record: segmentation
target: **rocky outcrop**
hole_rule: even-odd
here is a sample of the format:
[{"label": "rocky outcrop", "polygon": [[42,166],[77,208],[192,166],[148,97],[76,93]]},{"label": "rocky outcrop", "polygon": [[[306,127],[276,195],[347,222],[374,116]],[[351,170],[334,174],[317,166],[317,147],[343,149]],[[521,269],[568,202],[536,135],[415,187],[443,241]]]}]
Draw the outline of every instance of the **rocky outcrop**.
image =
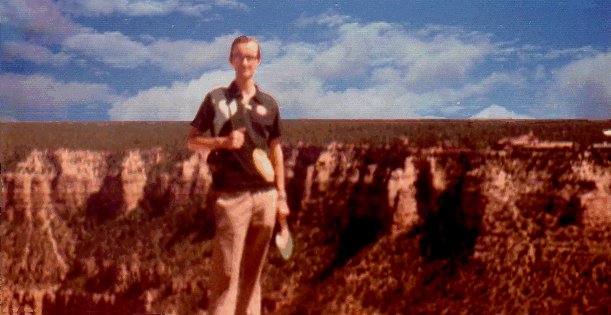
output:
[{"label": "rocky outcrop", "polygon": [[14,173],[3,174],[3,209],[6,209],[6,221],[0,226],[2,237],[2,269],[4,278],[3,289],[13,296],[3,295],[2,306],[10,306],[15,297],[20,304],[26,303],[36,310],[42,310],[42,298],[46,292],[64,280],[70,268],[70,261],[74,258],[75,240],[71,230],[54,210],[52,205],[53,187],[53,181],[57,176],[57,170],[51,161],[49,152],[34,150],[25,161],[19,163]]},{"label": "rocky outcrop", "polygon": [[[88,233],[87,229],[108,220],[119,221],[129,217],[139,206],[149,211],[155,211],[156,205],[151,206],[150,201],[157,201],[166,206],[181,203],[206,193],[210,182],[210,176],[205,165],[200,167],[202,156],[194,155],[190,160],[174,163],[173,171],[151,176],[164,159],[161,149],[130,151],[120,158],[104,152],[59,149],[52,151],[33,150],[13,171],[2,174],[2,205],[4,220],[0,226],[2,234],[2,266],[5,294],[0,302],[5,313],[24,305],[37,310],[43,310],[43,299],[56,302],[58,295],[70,301],[73,294],[61,286],[71,274],[82,272],[84,277],[112,276],[120,293],[126,282],[140,280],[140,276],[129,276],[139,273],[138,263],[132,263],[129,268],[107,259],[97,260],[93,257],[80,258],[79,245]],[[87,294],[85,298],[113,305],[116,298],[114,293]],[[107,241],[113,242],[112,235],[107,235]],[[143,197],[150,197],[146,203]]]},{"label": "rocky outcrop", "polygon": [[[388,205],[393,211],[393,220],[391,229],[394,236],[409,229],[419,223],[418,208],[418,204],[416,198],[416,189],[415,185],[418,174],[418,170],[415,165],[413,157],[407,157],[405,161],[403,168],[398,168],[392,171],[387,185],[388,195]],[[367,168],[369,174],[374,174],[377,165],[372,165]],[[373,176],[369,176],[363,181],[370,182]]]},{"label": "rocky outcrop", "polygon": [[[611,173],[607,156],[570,151],[473,151],[456,148],[414,148],[406,140],[385,146],[334,143],[325,148],[303,145],[285,146],[287,186],[295,244],[294,256],[285,263],[273,250],[264,274],[264,311],[283,314],[300,313],[456,313],[456,309],[469,313],[604,313],[611,300],[607,293],[610,255],[606,248],[611,231]],[[26,306],[39,314],[87,313],[124,314],[151,312],[196,314],[207,308],[209,266],[213,228],[208,196],[211,180],[204,153],[178,159],[160,149],[129,151],[119,155],[106,152],[63,150],[33,151],[13,170],[2,174],[3,214],[7,218],[0,223],[3,282],[2,312],[9,313]]]},{"label": "rocky outcrop", "polygon": [[[337,194],[334,198],[356,198],[359,202],[347,202],[352,213],[348,218],[337,218],[334,213],[341,212],[341,208],[328,206],[325,220],[314,216],[316,206],[300,213],[296,221],[305,235],[296,242],[302,246],[297,253],[303,253],[287,266],[279,264],[269,268],[270,273],[282,281],[270,281],[269,288],[277,288],[268,308],[282,314],[305,313],[320,314],[411,314],[466,313],[473,314],[506,313],[573,313],[606,314],[611,297],[607,294],[599,294],[607,289],[610,253],[604,248],[611,234],[608,202],[609,159],[585,159],[577,153],[564,151],[507,153],[502,151],[452,153],[433,150],[407,150],[404,167],[384,169],[389,162],[377,160],[375,178],[387,176],[388,207],[393,215],[390,234],[378,228],[375,219],[368,219],[366,224],[359,224],[358,211],[365,212],[369,205],[356,195],[349,197]],[[331,229],[319,229],[320,221],[337,220]],[[399,221],[401,211],[418,216],[412,220]],[[367,233],[377,233],[374,241],[365,241]],[[369,186],[367,196],[374,196],[375,187]],[[392,152],[385,152],[385,158],[392,158]],[[357,226],[354,233],[350,233],[351,224]],[[382,205],[375,213],[385,213]],[[337,259],[342,253],[350,257]],[[278,273],[275,268],[287,270]],[[346,251],[351,246],[359,248]]]},{"label": "rocky outcrop", "polygon": [[[103,179],[108,172],[108,165],[107,160],[109,153],[84,150],[80,151],[73,151],[64,149],[60,149],[51,153],[50,157],[50,161],[56,169],[57,175],[54,179],[53,200],[61,207],[56,207],[60,212],[73,210],[84,209],[89,196],[99,191],[103,183]],[[77,213],[61,213],[66,217],[73,215],[83,215],[79,210]]]}]

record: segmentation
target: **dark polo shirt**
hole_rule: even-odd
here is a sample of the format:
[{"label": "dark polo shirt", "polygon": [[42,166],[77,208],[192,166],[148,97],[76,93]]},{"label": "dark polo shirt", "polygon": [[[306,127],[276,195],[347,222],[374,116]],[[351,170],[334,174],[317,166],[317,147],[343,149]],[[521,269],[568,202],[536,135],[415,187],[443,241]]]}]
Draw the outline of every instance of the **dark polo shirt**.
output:
[{"label": "dark polo shirt", "polygon": [[257,85],[255,95],[248,104],[242,104],[242,97],[235,82],[226,87],[215,88],[207,94],[198,111],[191,125],[202,132],[210,131],[211,137],[222,137],[227,136],[234,130],[245,128],[245,142],[242,148],[235,150],[218,149],[211,152],[208,160],[213,176],[213,189],[223,191],[256,190],[274,187],[273,183],[267,182],[257,171],[252,160],[252,153],[255,148],[259,148],[269,153],[268,141],[280,137],[280,118],[278,105],[272,96],[260,90]]}]

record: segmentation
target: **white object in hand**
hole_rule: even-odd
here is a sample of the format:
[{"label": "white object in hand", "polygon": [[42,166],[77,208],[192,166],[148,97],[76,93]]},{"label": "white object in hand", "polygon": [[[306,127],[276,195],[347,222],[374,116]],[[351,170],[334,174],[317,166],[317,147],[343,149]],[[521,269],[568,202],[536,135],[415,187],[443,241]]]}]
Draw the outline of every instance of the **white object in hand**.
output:
[{"label": "white object in hand", "polygon": [[288,228],[288,224],[284,221],[281,225],[280,231],[277,232],[275,238],[275,243],[280,252],[281,256],[286,260],[290,258],[293,248],[293,242],[291,234]]},{"label": "white object in hand", "polygon": [[274,175],[275,175],[273,167],[269,158],[266,152],[259,148],[255,148],[252,154],[254,165],[260,175],[268,182],[274,182]]}]

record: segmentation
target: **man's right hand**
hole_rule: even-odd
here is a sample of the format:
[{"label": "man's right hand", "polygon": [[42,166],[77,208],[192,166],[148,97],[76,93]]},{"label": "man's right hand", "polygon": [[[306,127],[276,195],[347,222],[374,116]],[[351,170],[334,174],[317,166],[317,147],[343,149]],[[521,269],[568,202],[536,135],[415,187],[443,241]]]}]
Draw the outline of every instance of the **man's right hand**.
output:
[{"label": "man's right hand", "polygon": [[240,129],[232,131],[226,139],[224,147],[227,149],[234,150],[240,149],[243,146],[244,142],[245,132],[245,128],[240,128]]}]

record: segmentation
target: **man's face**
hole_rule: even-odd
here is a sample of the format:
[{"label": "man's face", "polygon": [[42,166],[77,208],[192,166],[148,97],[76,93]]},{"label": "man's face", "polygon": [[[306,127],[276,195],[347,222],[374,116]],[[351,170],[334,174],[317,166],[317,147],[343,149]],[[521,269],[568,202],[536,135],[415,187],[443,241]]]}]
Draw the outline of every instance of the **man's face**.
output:
[{"label": "man's face", "polygon": [[242,78],[249,79],[253,77],[259,64],[260,64],[260,59],[256,56],[258,56],[258,43],[252,41],[244,43],[240,43],[235,46],[231,57],[229,61],[232,66],[236,72],[236,77]]}]

